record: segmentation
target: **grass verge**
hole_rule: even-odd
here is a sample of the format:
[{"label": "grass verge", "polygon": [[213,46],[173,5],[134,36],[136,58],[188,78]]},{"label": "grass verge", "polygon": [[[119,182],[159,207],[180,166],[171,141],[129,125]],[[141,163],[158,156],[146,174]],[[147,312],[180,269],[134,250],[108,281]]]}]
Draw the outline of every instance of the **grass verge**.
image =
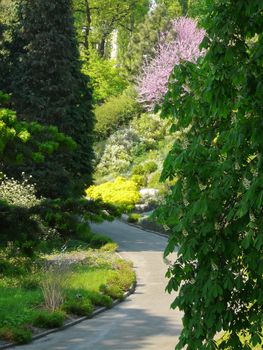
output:
[{"label": "grass verge", "polygon": [[131,264],[120,259],[115,253],[117,247],[115,243],[109,242],[100,249],[90,249],[71,251],[67,253],[43,256],[41,260],[36,261],[32,264],[20,257],[10,258],[1,251],[0,256],[0,339],[20,343],[31,342],[32,334],[36,327],[43,329],[61,327],[67,319],[71,319],[77,316],[90,316],[93,310],[100,306],[111,307],[114,299],[122,299],[124,294],[136,279]]}]

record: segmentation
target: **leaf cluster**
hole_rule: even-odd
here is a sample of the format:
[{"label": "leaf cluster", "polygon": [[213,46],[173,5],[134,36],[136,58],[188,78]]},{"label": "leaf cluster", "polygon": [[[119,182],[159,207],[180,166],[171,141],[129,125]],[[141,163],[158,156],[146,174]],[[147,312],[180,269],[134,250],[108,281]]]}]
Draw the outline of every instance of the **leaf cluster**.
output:
[{"label": "leaf cluster", "polygon": [[11,162],[19,163],[19,164],[32,161],[39,163],[44,162],[46,157],[48,157],[58,150],[67,150],[67,151],[75,149],[76,145],[73,139],[58,131],[58,128],[54,126],[45,126],[35,122],[26,122],[17,120],[16,112],[4,107],[9,101],[9,96],[6,94],[0,91],[0,160],[6,165]]},{"label": "leaf cluster", "polygon": [[[184,310],[183,329],[176,349],[200,350],[217,348],[214,338],[219,331],[229,331],[229,337],[219,345],[219,349],[247,349],[261,343],[263,304],[262,294],[263,282],[263,235],[262,231],[263,177],[263,139],[262,108],[263,50],[262,1],[242,2],[217,0],[213,2],[207,1],[209,8],[206,20],[207,37],[202,41],[207,55],[196,64],[188,63],[175,67],[163,108],[163,115],[173,118],[172,131],[182,132],[184,137],[176,141],[164,164],[162,179],[178,178],[165,204],[158,212],[159,220],[170,228],[172,232],[165,252],[166,256],[178,247],[177,258],[166,275],[169,279],[168,292],[179,291],[171,307]],[[248,332],[250,341],[243,345],[238,334],[244,331]]]}]

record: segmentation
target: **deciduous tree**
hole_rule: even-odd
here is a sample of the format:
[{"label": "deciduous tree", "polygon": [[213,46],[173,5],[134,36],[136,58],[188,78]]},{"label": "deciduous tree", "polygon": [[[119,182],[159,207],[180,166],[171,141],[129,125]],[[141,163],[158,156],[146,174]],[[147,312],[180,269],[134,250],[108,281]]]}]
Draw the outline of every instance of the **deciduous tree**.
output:
[{"label": "deciduous tree", "polygon": [[199,46],[204,36],[204,30],[198,29],[196,21],[185,17],[181,17],[171,23],[171,27],[168,33],[163,33],[159,41],[155,56],[150,62],[145,62],[143,69],[142,75],[139,75],[138,82],[139,100],[146,105],[149,109],[153,109],[156,104],[160,104],[163,100],[163,98],[167,91],[169,77],[175,65],[179,65],[183,61],[188,61],[195,62],[201,53],[199,49]]},{"label": "deciduous tree", "polygon": [[[252,2],[231,0],[227,1],[218,0],[213,2],[207,2],[210,6],[206,21],[207,36],[203,43],[208,54],[196,65],[190,62],[175,67],[170,83],[163,110],[163,114],[173,118],[175,123],[171,129],[182,135],[176,141],[164,164],[162,179],[172,179],[176,177],[177,181],[159,214],[159,219],[169,227],[171,232],[165,254],[167,255],[178,247],[177,257],[167,274],[169,281],[168,292],[179,291],[171,307],[183,310],[183,329],[176,349],[198,350],[211,349],[252,349],[252,346],[262,344],[263,284],[263,206],[263,128],[262,119],[263,73],[262,62],[263,42],[262,1],[256,0]],[[217,347],[214,339],[217,333],[222,331],[228,331],[228,337]],[[240,337],[246,331],[251,342],[242,343]]]}]

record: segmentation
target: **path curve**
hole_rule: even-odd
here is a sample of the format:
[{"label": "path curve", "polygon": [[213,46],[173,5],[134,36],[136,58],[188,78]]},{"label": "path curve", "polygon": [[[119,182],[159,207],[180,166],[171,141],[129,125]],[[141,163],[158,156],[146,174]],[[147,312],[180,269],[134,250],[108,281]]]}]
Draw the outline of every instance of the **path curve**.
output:
[{"label": "path curve", "polygon": [[85,321],[66,330],[51,334],[28,345],[12,348],[19,350],[132,350],[172,350],[176,345],[181,328],[181,321],[182,315],[177,311],[169,309],[173,298],[164,291],[167,281],[164,276],[167,268],[162,259],[162,254],[166,245],[166,238],[150,233],[116,220],[111,223],[106,222],[102,224],[91,226],[94,232],[103,233],[111,237],[119,244],[121,254],[124,258],[132,261],[137,275],[137,287],[135,293],[128,297],[124,302],[92,319]]}]

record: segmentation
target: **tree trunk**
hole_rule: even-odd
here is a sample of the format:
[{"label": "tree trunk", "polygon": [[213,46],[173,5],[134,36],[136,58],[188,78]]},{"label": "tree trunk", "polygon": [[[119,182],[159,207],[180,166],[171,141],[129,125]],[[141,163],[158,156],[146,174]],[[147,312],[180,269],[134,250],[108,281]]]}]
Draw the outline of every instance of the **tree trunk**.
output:
[{"label": "tree trunk", "polygon": [[105,57],[106,41],[107,35],[105,34],[103,34],[102,37],[101,41],[100,41],[98,50],[99,54],[102,58]]},{"label": "tree trunk", "polygon": [[91,15],[90,11],[89,0],[85,0],[85,10],[86,24],[83,30],[84,40],[84,47],[87,51],[88,53],[89,47],[89,36],[91,25]]}]

